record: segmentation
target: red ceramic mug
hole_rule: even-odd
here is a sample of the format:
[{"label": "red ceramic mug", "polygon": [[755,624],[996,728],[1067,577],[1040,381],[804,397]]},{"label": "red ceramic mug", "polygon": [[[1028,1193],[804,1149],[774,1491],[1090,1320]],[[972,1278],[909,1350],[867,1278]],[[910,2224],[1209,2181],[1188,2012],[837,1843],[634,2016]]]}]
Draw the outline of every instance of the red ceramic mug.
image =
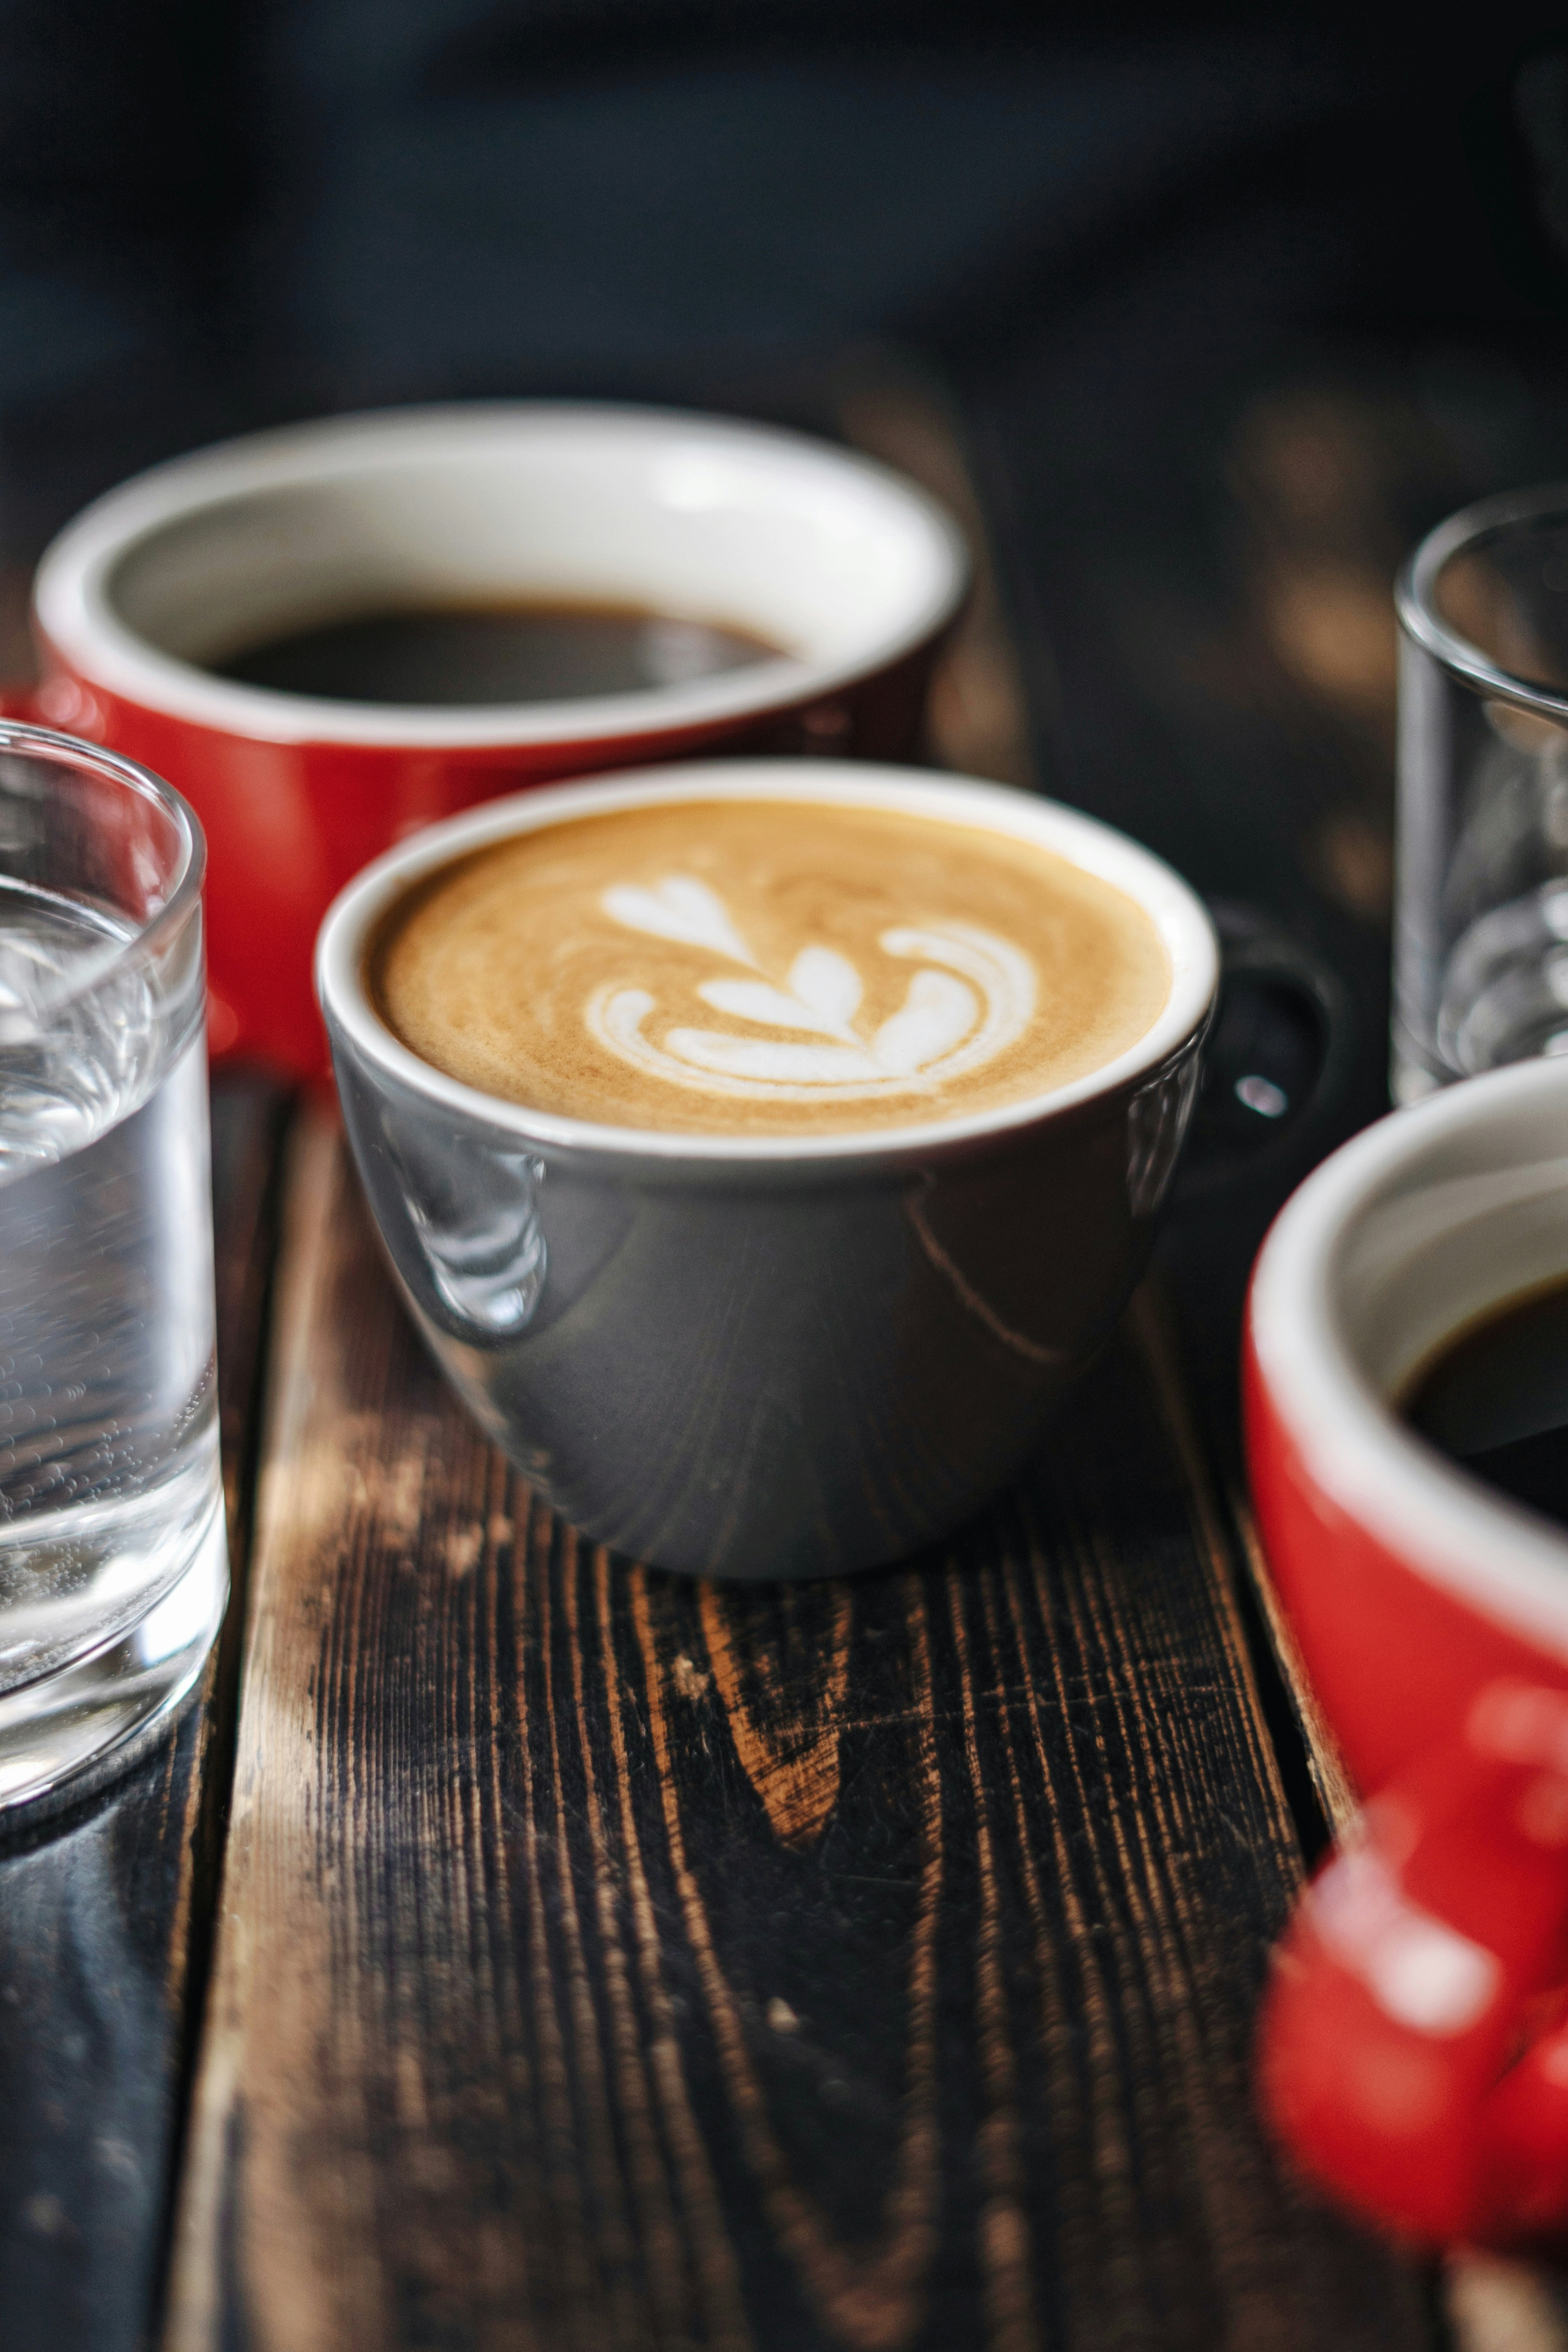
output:
[{"label": "red ceramic mug", "polygon": [[1363,1815],[1309,1889],[1278,1953],[1260,2026],[1261,2090],[1276,2124],[1310,2168],[1361,2210],[1419,2239],[1509,2246],[1568,2241],[1568,1533],[1468,1475],[1402,1423],[1390,1404],[1448,1339],[1500,1304],[1568,1274],[1568,1065],[1541,1059],[1467,1082],[1377,1124],[1328,1160],[1287,1203],[1260,1252],[1249,1301],[1246,1366],[1247,1449],[1260,1531],[1310,1674],[1365,1801]]},{"label": "red ceramic mug", "polygon": [[[257,436],[163,465],[105,496],[64,530],[42,559],[33,610],[44,677],[25,715],[130,754],[177,785],[196,810],[208,841],[207,922],[214,1051],[258,1056],[304,1076],[325,1069],[324,1042],[310,988],[310,950],[325,907],[359,868],[409,831],[484,799],[535,782],[708,751],[847,751],[892,761],[915,753],[931,662],[966,588],[967,562],[956,527],[916,488],[867,460],[791,434],[666,411],[521,403],[414,410],[336,419]],[[636,693],[548,703],[440,708],[328,701],[237,683],[207,667],[265,638],[374,609],[534,600],[641,607],[744,629],[783,649],[775,658]]]}]

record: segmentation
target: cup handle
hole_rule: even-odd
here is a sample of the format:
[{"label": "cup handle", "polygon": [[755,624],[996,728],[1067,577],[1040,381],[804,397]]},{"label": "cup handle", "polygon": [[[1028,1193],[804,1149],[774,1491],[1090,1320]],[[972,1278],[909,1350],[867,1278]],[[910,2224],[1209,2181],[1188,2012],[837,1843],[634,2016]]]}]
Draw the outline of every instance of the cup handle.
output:
[{"label": "cup handle", "polygon": [[[1221,978],[1216,1010],[1205,1045],[1203,1081],[1176,1189],[1187,1200],[1243,1182],[1277,1181],[1283,1168],[1300,1170],[1344,1131],[1346,1100],[1355,1077],[1360,1053],[1357,1026],[1346,988],[1328,966],[1258,910],[1237,903],[1209,902],[1221,946]],[[1309,1072],[1287,1078],[1289,1099],[1274,1081],[1285,1074],[1270,1066],[1268,1026],[1284,1017],[1300,1042],[1304,1030],[1316,1037]]]},{"label": "cup handle", "polygon": [[1374,1798],[1305,1895],[1279,1948],[1259,2024],[1259,2080],[1265,2107],[1298,2158],[1354,2206],[1420,2240],[1522,2246],[1568,2228],[1568,2026],[1561,1984],[1568,1959],[1568,1693],[1518,1681],[1496,1680],[1481,1689],[1458,1737],[1429,1751]]}]

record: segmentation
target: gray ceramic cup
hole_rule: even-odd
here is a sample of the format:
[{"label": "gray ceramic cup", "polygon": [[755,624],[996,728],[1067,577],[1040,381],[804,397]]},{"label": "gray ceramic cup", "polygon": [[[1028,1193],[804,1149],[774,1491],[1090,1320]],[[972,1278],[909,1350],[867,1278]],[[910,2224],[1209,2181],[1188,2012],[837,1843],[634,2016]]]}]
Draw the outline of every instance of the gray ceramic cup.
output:
[{"label": "gray ceramic cup", "polygon": [[[803,1578],[870,1568],[938,1538],[973,1511],[1030,1453],[1059,1398],[1108,1333],[1142,1265],[1189,1116],[1218,974],[1215,941],[1203,905],[1170,868],[1122,835],[1052,803],[994,785],[856,761],[707,761],[528,793],[426,829],[375,861],[333,903],[318,940],[317,980],[353,1152],[399,1284],[437,1360],[480,1423],[560,1512],[590,1538],[667,1569],[730,1579]],[[1155,922],[1173,965],[1170,999],[1148,1034],[1089,1077],[975,1117],[868,1134],[729,1139],[617,1128],[536,1112],[479,1093],[416,1057],[382,1022],[363,985],[364,954],[378,921],[408,886],[453,858],[551,822],[644,804],[712,798],[820,800],[979,824],[1052,849],[1131,895]]]}]

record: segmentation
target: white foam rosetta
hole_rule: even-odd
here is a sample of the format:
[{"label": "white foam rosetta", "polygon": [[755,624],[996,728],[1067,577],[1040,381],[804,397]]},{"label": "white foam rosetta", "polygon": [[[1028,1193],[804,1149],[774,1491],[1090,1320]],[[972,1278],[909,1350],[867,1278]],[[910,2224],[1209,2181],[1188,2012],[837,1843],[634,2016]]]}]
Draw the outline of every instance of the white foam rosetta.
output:
[{"label": "white foam rosetta", "polygon": [[994,1058],[1019,1036],[1036,1007],[1036,978],[1031,960],[1008,940],[959,922],[887,929],[876,941],[881,953],[919,961],[900,1008],[872,1029],[858,1019],[865,991],[860,972],[837,949],[811,942],[801,947],[781,981],[764,974],[717,893],[696,877],[676,874],[651,889],[628,886],[608,888],[599,900],[604,912],[629,929],[701,949],[757,976],[719,975],[700,982],[697,992],[705,1003],[744,1027],[733,1031],[673,1025],[656,1038],[648,1029],[658,1001],[645,986],[611,984],[596,991],[587,1007],[588,1026],[600,1044],[633,1066],[692,1090],[754,1097],[853,1098],[934,1089]]}]

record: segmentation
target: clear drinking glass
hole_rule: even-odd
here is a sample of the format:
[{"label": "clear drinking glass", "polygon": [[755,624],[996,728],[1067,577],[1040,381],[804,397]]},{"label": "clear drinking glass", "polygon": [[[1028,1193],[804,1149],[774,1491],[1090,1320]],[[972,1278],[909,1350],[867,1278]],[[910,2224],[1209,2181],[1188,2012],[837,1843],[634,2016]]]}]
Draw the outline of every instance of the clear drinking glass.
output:
[{"label": "clear drinking glass", "polygon": [[1399,806],[1393,1083],[1396,1101],[1407,1102],[1455,1079],[1532,1055],[1568,1053],[1568,485],[1491,498],[1449,519],[1417,548],[1400,581]]},{"label": "clear drinking glass", "polygon": [[195,818],[175,793],[129,761],[37,728],[0,725],[0,1809],[87,1787],[122,1768],[161,1730],[195,1680],[221,1619],[229,1580],[217,1437],[201,882],[205,851]]}]

